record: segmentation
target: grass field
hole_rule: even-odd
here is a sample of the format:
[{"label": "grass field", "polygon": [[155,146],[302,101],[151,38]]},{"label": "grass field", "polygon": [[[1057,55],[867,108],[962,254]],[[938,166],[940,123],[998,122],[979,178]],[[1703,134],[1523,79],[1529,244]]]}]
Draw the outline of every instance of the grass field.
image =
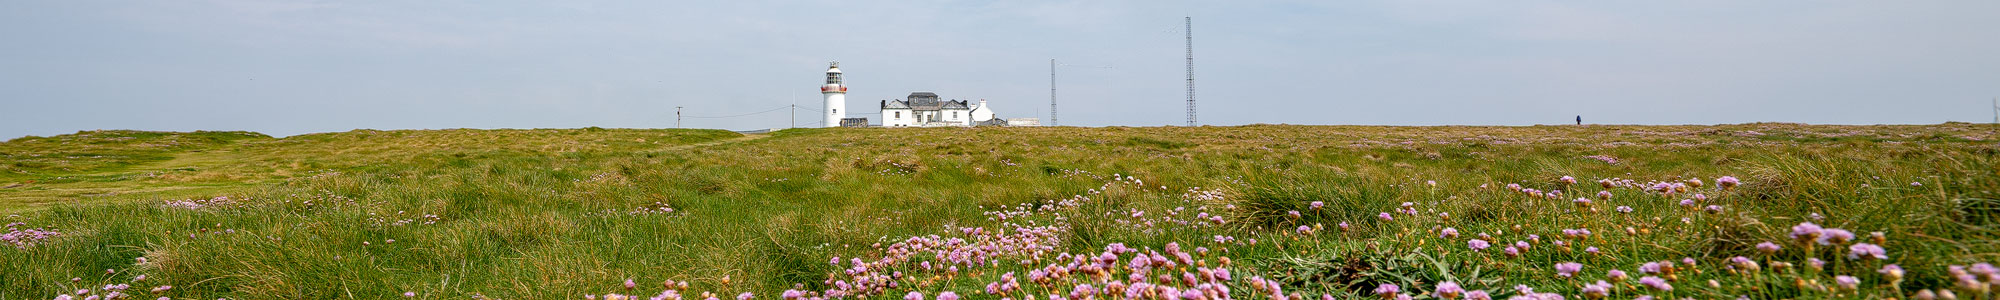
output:
[{"label": "grass field", "polygon": [[727,131],[622,129],[358,131],[275,138],[255,133],[98,131],[0,142],[0,223],[8,223],[0,253],[0,300],[127,295],[141,299],[624,298],[841,298],[921,296],[925,299],[1148,299],[1409,297],[1459,299],[1525,297],[1705,299],[1919,298],[1942,293],[1965,299],[1994,299],[2000,270],[1983,263],[2000,261],[2000,152],[1991,125],[1956,123],[1920,126],[1811,126],[1807,125],[1443,127],[1283,126],[1157,128],[795,129],[748,137]]}]

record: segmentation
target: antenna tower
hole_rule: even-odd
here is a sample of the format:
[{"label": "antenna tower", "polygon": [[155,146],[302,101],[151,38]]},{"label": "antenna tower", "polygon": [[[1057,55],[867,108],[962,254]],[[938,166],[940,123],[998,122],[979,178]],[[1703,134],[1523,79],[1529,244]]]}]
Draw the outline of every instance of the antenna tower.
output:
[{"label": "antenna tower", "polygon": [[1050,103],[1051,107],[1050,122],[1050,126],[1058,126],[1057,117],[1056,94],[1056,89],[1055,85],[1056,81],[1056,60],[1052,58],[1050,61],[1051,71],[1051,98]]},{"label": "antenna tower", "polygon": [[1191,17],[1185,17],[1186,51],[1186,66],[1187,70],[1186,87],[1186,126],[1192,127],[1197,125],[1196,112],[1195,85],[1193,64],[1194,60],[1192,46]]}]

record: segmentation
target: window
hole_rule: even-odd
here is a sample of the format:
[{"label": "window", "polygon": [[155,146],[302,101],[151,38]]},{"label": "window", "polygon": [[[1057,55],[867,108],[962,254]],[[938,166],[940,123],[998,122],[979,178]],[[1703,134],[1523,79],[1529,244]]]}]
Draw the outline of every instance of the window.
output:
[{"label": "window", "polygon": [[900,119],[900,112],[893,112],[894,119]]}]

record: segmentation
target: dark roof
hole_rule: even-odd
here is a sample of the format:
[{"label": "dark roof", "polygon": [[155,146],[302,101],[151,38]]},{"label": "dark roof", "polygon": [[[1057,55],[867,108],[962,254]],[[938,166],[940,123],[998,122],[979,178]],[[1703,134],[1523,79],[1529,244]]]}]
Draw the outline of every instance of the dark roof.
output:
[{"label": "dark roof", "polygon": [[907,98],[906,104],[911,108],[917,110],[938,110],[941,105],[939,98],[935,93],[929,92],[920,92],[912,92]]},{"label": "dark roof", "polygon": [[902,100],[884,100],[881,107],[883,109],[908,109],[910,108],[907,102]]},{"label": "dark roof", "polygon": [[940,109],[969,109],[966,100],[951,100],[951,101],[943,101]]}]

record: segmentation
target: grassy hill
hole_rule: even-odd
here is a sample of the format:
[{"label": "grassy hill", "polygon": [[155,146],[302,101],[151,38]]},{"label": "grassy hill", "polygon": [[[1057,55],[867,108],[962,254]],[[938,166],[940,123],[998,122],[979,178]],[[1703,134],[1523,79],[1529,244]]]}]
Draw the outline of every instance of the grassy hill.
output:
[{"label": "grassy hill", "polygon": [[[2000,173],[1992,128],[1985,125],[1855,126],[1749,124],[1717,126],[1574,126],[1484,127],[1256,126],[1179,128],[794,129],[753,136],[710,130],[633,130],[629,129],[358,131],[275,138],[252,133],[91,132],[0,142],[0,211],[8,212],[9,247],[0,248],[0,299],[47,298],[81,289],[177,299],[469,298],[540,299],[612,294],[779,298],[787,292],[838,298],[955,294],[970,298],[1165,298],[1164,293],[1226,293],[1241,298],[1294,293],[1306,298],[1371,296],[1386,283],[1418,298],[1454,295],[1442,282],[1500,297],[1526,295],[1516,285],[1573,297],[1816,298],[1911,298],[1922,290],[1978,293],[2000,270],[1951,268],[1996,260],[1995,224],[2000,214]],[[1881,272],[1890,263],[1906,273]]]}]

